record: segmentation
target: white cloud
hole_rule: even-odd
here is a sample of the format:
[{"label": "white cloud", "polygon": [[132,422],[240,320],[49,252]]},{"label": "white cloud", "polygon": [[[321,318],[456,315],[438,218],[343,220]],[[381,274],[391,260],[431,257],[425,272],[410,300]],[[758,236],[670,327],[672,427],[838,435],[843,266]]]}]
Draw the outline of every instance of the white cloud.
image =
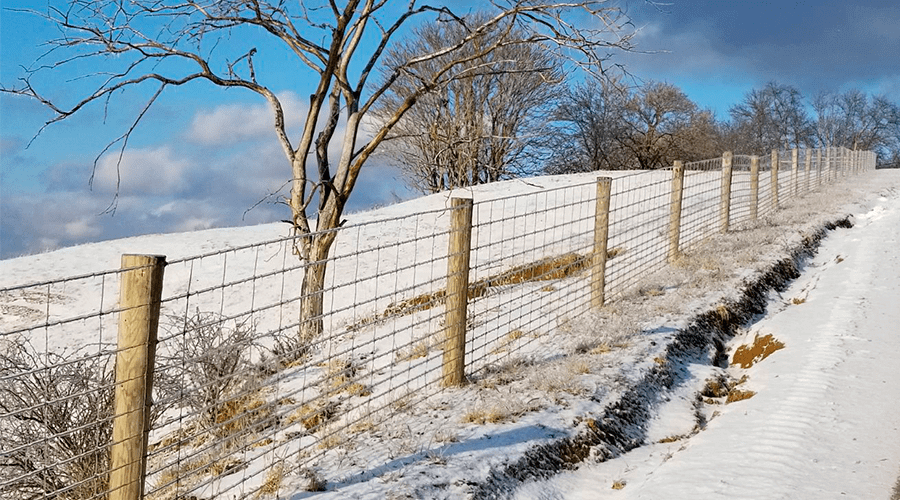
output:
[{"label": "white cloud", "polygon": [[107,154],[99,161],[94,178],[94,188],[101,192],[110,193],[120,192],[132,195],[141,194],[160,195],[171,194],[181,191],[191,164],[188,160],[176,156],[168,145],[154,147],[129,149],[125,151],[120,165],[118,154]]},{"label": "white cloud", "polygon": [[179,232],[183,232],[194,231],[212,228],[217,225],[217,220],[213,218],[193,217],[189,217],[183,220],[182,220],[174,227],[174,231]]},{"label": "white cloud", "polygon": [[[187,136],[202,145],[231,145],[236,142],[252,139],[274,139],[274,113],[269,103],[260,98],[260,102],[255,104],[222,104],[208,111],[198,112],[193,119]],[[299,126],[306,114],[307,106],[301,102],[293,92],[285,92],[278,96],[284,111],[287,129],[292,130]]]},{"label": "white cloud", "polygon": [[65,223],[64,230],[65,235],[74,240],[87,240],[99,236],[102,232],[96,216],[83,216]]}]

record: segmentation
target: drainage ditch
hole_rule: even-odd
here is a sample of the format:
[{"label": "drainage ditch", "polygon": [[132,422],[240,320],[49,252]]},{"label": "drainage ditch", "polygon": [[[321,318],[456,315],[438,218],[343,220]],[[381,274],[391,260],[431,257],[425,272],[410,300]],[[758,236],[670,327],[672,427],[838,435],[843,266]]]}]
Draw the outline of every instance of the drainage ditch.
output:
[{"label": "drainage ditch", "polygon": [[725,368],[727,364],[726,342],[734,336],[738,329],[765,312],[770,291],[784,291],[790,282],[800,276],[800,266],[817,252],[822,240],[831,229],[853,227],[848,217],[826,224],[806,238],[791,251],[789,256],[777,262],[753,281],[746,283],[738,300],[729,302],[694,317],[686,328],[678,332],[670,342],[664,353],[668,363],[657,364],[639,381],[626,390],[621,398],[605,410],[600,418],[586,418],[582,429],[578,434],[533,448],[512,463],[491,471],[487,479],[475,487],[471,498],[481,500],[509,498],[518,486],[525,481],[547,479],[560,472],[572,469],[589,457],[596,462],[602,462],[619,456],[645,444],[647,424],[652,416],[651,410],[664,398],[665,393],[692,379],[687,369],[688,364],[709,364]]}]

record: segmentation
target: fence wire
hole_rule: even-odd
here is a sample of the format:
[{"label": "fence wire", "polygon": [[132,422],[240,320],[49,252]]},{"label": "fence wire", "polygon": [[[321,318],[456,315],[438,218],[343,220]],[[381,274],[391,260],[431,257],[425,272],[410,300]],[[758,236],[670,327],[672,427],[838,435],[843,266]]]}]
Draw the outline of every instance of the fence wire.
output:
[{"label": "fence wire", "polygon": [[[155,357],[144,489],[147,499],[246,498],[322,488],[326,483],[362,481],[422,453],[420,442],[453,441],[445,410],[459,404],[460,390],[442,385],[448,290],[448,251],[453,207],[373,220],[359,220],[338,230],[327,260],[310,264],[296,257],[297,238],[277,238],[166,263]],[[117,345],[120,315],[119,289],[125,269],[0,289],[0,498],[106,498],[109,492],[113,422],[124,415],[115,412]],[[537,362],[566,354],[555,339],[567,322],[591,311],[592,267],[596,256],[597,182],[563,185],[550,179],[533,181],[504,197],[475,197],[471,234],[465,374],[474,383],[514,359]],[[673,168],[646,172],[602,172],[611,178],[605,287],[607,301],[620,301],[671,259]],[[821,150],[781,151],[775,156],[733,156],[727,217],[731,227],[755,223],[785,202],[856,171],[873,169],[874,155],[833,148]],[[685,164],[678,250],[691,250],[723,229],[723,158]],[[301,319],[302,304],[313,292],[302,290],[305,275],[320,263],[326,265],[321,316]],[[312,339],[297,334],[309,319],[321,321],[321,333]],[[471,421],[490,421],[489,415]]]}]

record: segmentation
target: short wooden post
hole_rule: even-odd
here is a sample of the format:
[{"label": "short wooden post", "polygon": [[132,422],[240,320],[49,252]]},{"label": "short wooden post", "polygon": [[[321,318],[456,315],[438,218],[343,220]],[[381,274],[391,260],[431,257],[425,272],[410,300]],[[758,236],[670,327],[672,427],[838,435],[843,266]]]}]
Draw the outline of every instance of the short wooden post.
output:
[{"label": "short wooden post", "polygon": [[720,231],[724,233],[729,231],[730,224],[731,191],[733,164],[733,152],[726,152],[723,154],[721,186],[721,197],[720,204],[721,216]]},{"label": "short wooden post", "polygon": [[594,245],[591,291],[591,304],[594,309],[604,306],[605,300],[606,268],[608,253],[608,239],[609,213],[611,194],[611,185],[612,179],[608,177],[600,177],[597,181],[597,198],[595,212]]},{"label": "short wooden post", "polygon": [[469,281],[473,200],[469,198],[451,198],[451,227],[449,238],[447,289],[445,319],[445,331],[442,374],[442,385],[447,386],[458,386],[463,384],[464,380],[468,290]]},{"label": "short wooden post", "polygon": [[143,498],[145,477],[153,374],[165,260],[165,256],[135,255],[123,255],[121,261],[122,274],[120,288],[118,346],[115,365],[116,380],[112,443],[110,461],[109,500],[139,500]]},{"label": "short wooden post", "polygon": [[772,207],[773,211],[777,209],[779,204],[778,187],[778,171],[780,166],[779,159],[779,154],[778,150],[773,149],[771,153],[771,175]]},{"label": "short wooden post", "polygon": [[684,169],[682,161],[674,161],[671,195],[669,231],[669,241],[668,262],[672,263],[676,261],[680,252],[680,227],[682,207],[684,178]]},{"label": "short wooden post", "polygon": [[796,197],[798,193],[798,178],[799,156],[799,151],[796,147],[792,151],[791,184],[791,196]]},{"label": "short wooden post", "polygon": [[755,155],[751,157],[750,178],[750,219],[754,221],[758,219],[759,193],[759,157]]},{"label": "short wooden post", "polygon": [[804,191],[808,193],[811,188],[810,178],[811,172],[812,150],[808,148],[805,151],[805,164],[804,168],[805,172]]}]

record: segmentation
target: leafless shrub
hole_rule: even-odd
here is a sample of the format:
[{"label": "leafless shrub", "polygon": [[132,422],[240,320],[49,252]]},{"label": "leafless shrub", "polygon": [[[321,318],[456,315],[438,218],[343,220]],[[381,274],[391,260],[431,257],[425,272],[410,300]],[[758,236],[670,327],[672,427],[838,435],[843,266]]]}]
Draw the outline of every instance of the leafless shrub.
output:
[{"label": "leafless shrub", "polygon": [[112,438],[112,420],[114,409],[114,375],[110,356],[103,355],[78,356],[52,353],[38,354],[27,341],[12,341],[0,355],[0,467],[0,497],[28,500],[49,498],[70,499],[100,498],[108,486],[109,448]]},{"label": "leafless shrub", "polygon": [[202,425],[217,435],[233,429],[222,421],[222,414],[233,415],[236,402],[247,399],[246,395],[256,390],[258,383],[250,364],[250,351],[254,338],[254,327],[249,319],[230,319],[216,313],[202,312],[198,310],[195,315],[187,318],[176,318],[178,327],[181,331],[177,355],[170,354],[165,363],[171,381],[179,386],[173,397],[196,412]]}]

